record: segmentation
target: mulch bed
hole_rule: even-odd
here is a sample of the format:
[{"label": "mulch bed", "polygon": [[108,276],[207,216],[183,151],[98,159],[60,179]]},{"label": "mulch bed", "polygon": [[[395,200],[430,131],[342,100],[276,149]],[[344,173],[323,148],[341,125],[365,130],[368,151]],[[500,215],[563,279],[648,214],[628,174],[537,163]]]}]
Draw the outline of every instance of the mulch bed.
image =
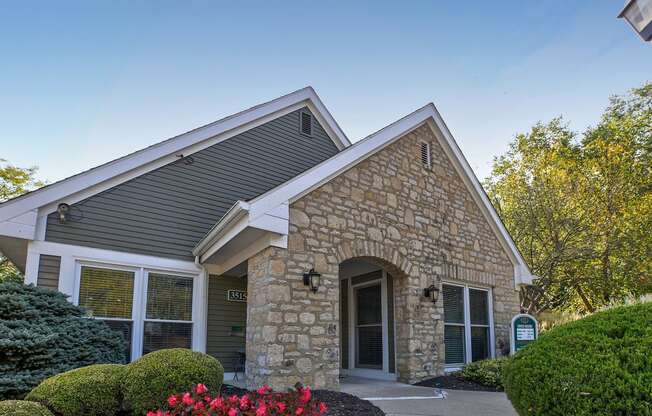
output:
[{"label": "mulch bed", "polygon": [[461,377],[453,375],[446,375],[425,380],[414,385],[419,386],[455,390],[485,391],[496,392],[502,392],[503,388],[487,386],[471,381],[465,379]]},{"label": "mulch bed", "polygon": [[[327,390],[314,390],[313,395],[317,400],[325,402],[328,407],[327,416],[385,416],[384,412],[370,402],[349,394],[345,393]],[[247,393],[247,390],[230,385],[224,384],[221,390],[221,394],[227,397],[235,394],[240,396]]]}]

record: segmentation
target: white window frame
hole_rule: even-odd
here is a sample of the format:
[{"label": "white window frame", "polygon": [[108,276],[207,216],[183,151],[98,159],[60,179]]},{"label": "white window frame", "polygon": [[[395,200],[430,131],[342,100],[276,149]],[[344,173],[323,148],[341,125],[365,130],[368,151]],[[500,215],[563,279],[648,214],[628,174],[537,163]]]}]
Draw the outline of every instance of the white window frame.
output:
[{"label": "white window frame", "polygon": [[[176,270],[152,268],[114,263],[77,259],[75,263],[75,280],[72,299],[73,304],[79,305],[79,299],[82,267],[102,268],[111,270],[130,271],[134,273],[134,288],[132,308],[132,320],[131,362],[143,356],[144,336],[144,325],[146,321],[159,322],[186,323],[192,324],[191,335],[191,348],[195,350],[198,312],[196,306],[198,300],[197,285],[197,274]],[[146,319],[147,291],[149,273],[156,273],[193,279],[192,321],[158,320]],[[96,319],[128,321],[127,319],[117,318],[104,318],[98,316]]]},{"label": "white window frame", "polygon": [[[454,286],[463,288],[464,324],[452,323],[446,323],[444,318],[443,322],[444,326],[448,325],[453,326],[464,326],[465,344],[465,363],[457,363],[445,364],[445,371],[456,371],[462,369],[460,368],[472,361],[471,327],[489,327],[489,358],[495,358],[495,345],[493,297],[493,292],[491,287],[485,287],[458,283],[456,282],[443,281],[441,285]],[[487,293],[488,300],[487,304],[488,312],[488,325],[471,324],[470,313],[470,301],[469,290],[476,290],[483,291]]]}]

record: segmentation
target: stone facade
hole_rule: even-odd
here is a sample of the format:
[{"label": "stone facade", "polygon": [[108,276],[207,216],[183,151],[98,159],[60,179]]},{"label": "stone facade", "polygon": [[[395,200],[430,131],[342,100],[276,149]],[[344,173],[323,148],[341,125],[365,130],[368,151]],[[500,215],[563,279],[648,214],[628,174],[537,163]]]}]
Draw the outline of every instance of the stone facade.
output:
[{"label": "stone facade", "polygon": [[[484,216],[429,126],[423,125],[291,204],[288,249],[268,248],[249,259],[247,354],[247,375],[250,388],[267,382],[276,389],[283,389],[299,381],[317,388],[339,388],[339,264],[346,259],[361,258],[379,264],[394,276],[396,344],[396,369],[399,380],[412,382],[442,373],[444,360],[443,335],[443,303],[441,297],[435,305],[422,296],[422,288],[445,281],[470,283],[492,288],[497,354],[504,343],[509,343],[509,325],[511,317],[519,311],[518,293],[514,285],[513,266]],[[313,294],[302,282],[302,274],[313,267],[322,275],[320,290]],[[431,144],[432,167],[425,167],[421,160],[421,145],[424,141]]]}]

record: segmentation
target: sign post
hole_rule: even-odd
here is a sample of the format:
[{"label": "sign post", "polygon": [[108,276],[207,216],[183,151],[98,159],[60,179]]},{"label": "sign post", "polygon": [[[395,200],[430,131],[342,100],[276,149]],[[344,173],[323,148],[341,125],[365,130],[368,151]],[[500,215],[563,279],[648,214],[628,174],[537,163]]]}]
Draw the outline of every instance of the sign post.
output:
[{"label": "sign post", "polygon": [[511,337],[510,335],[511,343],[510,354],[512,355],[522,349],[527,345],[537,339],[538,335],[538,322],[534,317],[528,314],[518,314],[511,320]]}]

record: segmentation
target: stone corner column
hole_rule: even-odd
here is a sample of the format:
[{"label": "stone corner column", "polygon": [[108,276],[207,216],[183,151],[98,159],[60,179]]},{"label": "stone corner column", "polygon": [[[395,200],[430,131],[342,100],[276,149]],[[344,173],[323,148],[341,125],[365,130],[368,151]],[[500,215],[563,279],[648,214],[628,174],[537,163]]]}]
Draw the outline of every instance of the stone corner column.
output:
[{"label": "stone corner column", "polygon": [[277,391],[284,391],[299,382],[312,388],[339,389],[339,306],[337,279],[327,272],[322,275],[322,284],[317,293],[313,293],[302,283],[302,273],[315,266],[313,260],[304,255],[293,257],[289,250],[270,247],[251,257],[248,262],[248,288],[246,346],[246,376],[248,389],[255,389],[266,383]]}]

